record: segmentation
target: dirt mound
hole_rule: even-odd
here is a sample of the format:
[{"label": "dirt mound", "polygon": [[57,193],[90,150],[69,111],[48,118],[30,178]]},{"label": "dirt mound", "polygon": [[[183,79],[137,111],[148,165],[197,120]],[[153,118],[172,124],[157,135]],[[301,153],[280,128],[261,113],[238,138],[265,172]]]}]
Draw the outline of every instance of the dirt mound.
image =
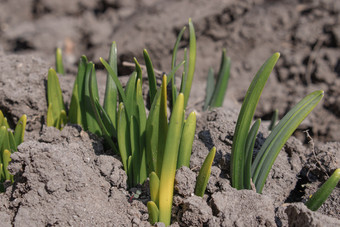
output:
[{"label": "dirt mound", "polygon": [[[7,220],[7,223],[17,226],[48,226],[56,225],[63,226],[78,225],[93,226],[98,225],[127,226],[133,223],[141,224],[146,221],[146,216],[141,213],[139,209],[140,204],[131,204],[127,201],[129,196],[126,190],[126,176],[121,163],[116,157],[104,153],[102,145],[98,140],[92,138],[78,127],[68,126],[61,131],[54,128],[45,128],[38,141],[32,141],[26,142],[19,146],[19,151],[13,154],[10,170],[15,176],[15,184],[6,190],[6,194],[0,195],[5,203],[1,207],[1,219]],[[144,214],[146,211],[144,206]]]}]

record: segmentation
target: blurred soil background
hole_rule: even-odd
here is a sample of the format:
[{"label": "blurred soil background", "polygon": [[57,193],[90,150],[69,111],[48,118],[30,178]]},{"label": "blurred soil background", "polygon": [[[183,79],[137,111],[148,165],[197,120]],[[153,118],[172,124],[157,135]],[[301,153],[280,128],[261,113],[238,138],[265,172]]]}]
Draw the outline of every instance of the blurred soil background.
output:
[{"label": "blurred soil background", "polygon": [[[324,100],[300,127],[301,131],[308,129],[315,141],[339,141],[340,131],[340,2],[336,0],[286,0],[282,1],[268,0],[217,0],[211,1],[197,0],[193,1],[117,0],[1,0],[0,15],[0,50],[5,53],[40,57],[46,61],[48,67],[54,67],[54,56],[56,47],[62,47],[64,55],[64,64],[68,74],[75,76],[78,59],[83,54],[96,63],[97,69],[103,69],[98,57],[108,57],[110,42],[116,41],[118,46],[119,64],[119,75],[128,75],[134,68],[122,66],[124,61],[133,62],[133,56],[143,63],[142,50],[147,48],[156,69],[166,72],[170,71],[172,49],[178,33],[191,16],[195,26],[197,38],[197,64],[190,105],[199,112],[203,104],[207,73],[210,66],[218,71],[222,48],[226,48],[227,54],[232,60],[230,80],[224,106],[234,106],[238,108],[253,77],[266,58],[278,51],[282,55],[267,84],[257,109],[256,116],[268,121],[274,109],[279,109],[280,118],[295,104],[308,93],[320,89],[325,91]],[[187,46],[188,37],[186,34],[178,55],[183,57],[183,49]],[[99,70],[99,83],[105,84],[105,73]],[[307,138],[302,132],[295,133],[302,141]],[[72,89],[73,80],[67,82]]]}]

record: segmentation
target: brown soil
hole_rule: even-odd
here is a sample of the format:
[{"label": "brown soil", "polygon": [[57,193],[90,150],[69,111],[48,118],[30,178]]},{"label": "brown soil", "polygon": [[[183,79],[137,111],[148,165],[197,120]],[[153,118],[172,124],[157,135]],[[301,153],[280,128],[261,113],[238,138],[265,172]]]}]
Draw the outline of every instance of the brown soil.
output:
[{"label": "brown soil", "polygon": [[[316,212],[310,211],[302,204],[327,178],[339,166],[340,160],[340,13],[340,2],[336,0],[304,0],[266,1],[262,0],[166,1],[142,0],[115,1],[109,0],[84,1],[20,0],[12,1],[0,0],[0,108],[13,126],[22,114],[28,114],[28,121],[26,137],[18,152],[12,155],[11,171],[15,176],[15,184],[7,188],[6,193],[0,195],[0,223],[4,226],[67,226],[71,225],[100,226],[148,226],[146,202],[149,198],[147,185],[141,186],[142,194],[138,199],[130,199],[136,189],[127,190],[126,178],[119,159],[103,148],[101,140],[86,133],[77,126],[67,126],[62,132],[44,126],[47,107],[45,94],[47,69],[54,66],[54,49],[61,46],[64,51],[64,63],[68,75],[59,77],[66,102],[70,99],[78,57],[83,53],[97,64],[99,89],[104,94],[105,74],[98,58],[107,56],[110,42],[117,41],[119,58],[119,71],[122,76],[130,73],[132,68],[122,66],[123,61],[132,62],[134,56],[142,63],[142,48],[147,49],[156,68],[167,73],[170,69],[171,51],[178,33],[191,16],[195,26],[197,37],[197,64],[189,109],[195,109],[199,115],[190,169],[182,168],[177,174],[173,213],[173,226],[340,226],[340,189],[338,185],[324,205]],[[240,105],[252,78],[265,59],[278,50],[282,55],[266,86],[257,109],[256,116],[264,121],[257,139],[255,150],[259,148],[268,134],[267,126],[273,110],[279,108],[280,118],[295,104],[309,92],[320,89],[325,91],[325,98],[303,123],[278,156],[261,195],[249,190],[237,191],[230,186],[229,165],[233,134]],[[222,47],[232,59],[231,76],[223,108],[202,113],[206,75],[210,66],[218,69]],[[203,199],[192,195],[196,174],[211,147],[216,145],[217,151],[206,194]],[[307,128],[313,139],[314,148],[304,132]],[[178,55],[181,55],[188,40],[186,35]]]}]

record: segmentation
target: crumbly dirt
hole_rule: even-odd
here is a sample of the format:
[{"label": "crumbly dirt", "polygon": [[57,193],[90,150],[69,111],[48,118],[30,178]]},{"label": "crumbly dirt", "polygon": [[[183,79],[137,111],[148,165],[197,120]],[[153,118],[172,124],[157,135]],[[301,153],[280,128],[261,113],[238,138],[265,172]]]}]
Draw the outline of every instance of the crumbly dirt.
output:
[{"label": "crumbly dirt", "polygon": [[[99,57],[107,57],[110,43],[116,40],[118,47],[118,70],[124,84],[133,68],[122,65],[124,61],[133,62],[134,56],[143,64],[142,50],[146,47],[155,66],[160,71],[169,72],[173,45],[178,33],[191,16],[195,26],[197,38],[197,65],[188,110],[196,110],[198,118],[190,168],[182,168],[177,172],[173,212],[173,226],[340,226],[340,189],[338,185],[324,205],[316,212],[309,211],[303,204],[339,166],[340,158],[340,61],[340,0],[288,0],[280,1],[258,0],[198,1],[114,0],[59,1],[47,0],[0,0],[0,107],[13,128],[21,114],[28,114],[25,141],[12,156],[11,170],[15,175],[15,183],[0,195],[0,223],[4,226],[68,226],[72,225],[149,226],[147,219],[148,183],[133,189],[127,189],[126,178],[118,157],[104,149],[99,138],[89,135],[77,126],[66,126],[63,131],[44,127],[47,108],[46,95],[46,82],[48,67],[54,67],[54,52],[56,47],[62,47],[64,56],[65,76],[59,76],[65,102],[69,103],[79,57],[83,54],[96,63],[100,98],[104,95],[106,73],[99,61]],[[281,151],[270,173],[261,195],[247,190],[236,191],[230,185],[230,156],[234,130],[242,100],[253,76],[266,59],[277,50],[281,56],[265,88],[256,111],[256,117],[263,120],[255,145],[255,154],[269,134],[267,121],[271,118],[273,110],[278,109],[280,118],[308,93],[320,89],[325,91],[324,99],[300,126]],[[207,112],[202,112],[207,73],[210,66],[217,72],[222,48],[226,49],[232,61],[229,85],[223,107]],[[196,177],[205,157],[214,145],[217,150],[205,196],[201,198],[193,195]],[[186,33],[178,51],[180,57],[189,41]],[[132,197],[137,190],[143,191],[139,198]],[[306,136],[306,129],[313,140]]]}]

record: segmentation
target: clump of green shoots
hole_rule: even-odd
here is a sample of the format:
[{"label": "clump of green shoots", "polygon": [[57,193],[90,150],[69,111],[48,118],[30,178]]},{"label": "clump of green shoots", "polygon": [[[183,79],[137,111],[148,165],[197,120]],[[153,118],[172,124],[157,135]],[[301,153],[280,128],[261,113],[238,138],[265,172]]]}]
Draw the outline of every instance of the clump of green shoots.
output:
[{"label": "clump of green shoots", "polygon": [[17,151],[17,146],[23,142],[24,138],[25,127],[26,127],[27,116],[23,115],[19,120],[15,128],[14,133],[11,130],[8,123],[1,110],[0,111],[0,192],[4,192],[4,187],[3,182],[8,181],[13,182],[13,175],[11,175],[7,169],[8,165],[11,160],[10,156],[13,152]]},{"label": "clump of green shoots", "polygon": [[[84,130],[87,130],[101,137],[102,133],[101,130],[95,118],[90,100],[90,77],[95,78],[91,81],[93,89],[93,95],[99,99],[96,76],[93,63],[88,61],[86,57],[82,56],[79,61],[77,77],[74,83],[69,109],[67,114],[58,77],[56,72],[54,69],[50,69],[48,73],[47,86],[48,111],[47,114],[47,126],[52,126],[61,130],[66,123],[78,124],[82,126]],[[104,108],[108,107],[106,99],[107,94],[105,95]],[[110,133],[114,133],[113,129]],[[110,79],[107,83],[110,83]]]},{"label": "clump of green shoots", "polygon": [[227,88],[230,75],[230,66],[231,62],[230,58],[226,56],[226,51],[227,50],[223,49],[222,54],[219,72],[218,72],[217,76],[217,80],[215,82],[214,75],[214,70],[210,67],[208,74],[206,92],[206,96],[204,105],[203,110],[207,110],[209,108],[221,107],[223,104],[224,99]]},{"label": "clump of green shoots", "polygon": [[[151,222],[163,222],[169,226],[171,219],[171,213],[175,174],[176,170],[182,166],[189,166],[192,148],[196,127],[196,114],[192,111],[185,120],[185,111],[188,101],[195,69],[196,55],[196,38],[193,24],[189,18],[189,54],[185,49],[184,60],[176,65],[177,52],[185,27],[181,31],[174,46],[171,71],[168,75],[163,75],[161,86],[157,88],[156,79],[151,59],[147,51],[143,51],[149,85],[149,95],[151,107],[147,117],[142,92],[143,79],[141,66],[135,58],[135,71],[131,74],[127,84],[124,89],[118,78],[117,71],[117,48],[114,41],[111,46],[108,62],[101,58],[101,62],[107,71],[107,76],[104,105],[100,105],[94,65],[83,56],[80,61],[78,69],[78,74],[74,85],[70,107],[67,116],[57,75],[53,69],[49,70],[48,87],[48,96],[49,108],[47,119],[48,124],[61,129],[66,122],[76,123],[82,125],[84,129],[104,137],[114,151],[120,154],[124,169],[128,177],[128,185],[131,187],[142,183],[150,176],[150,186],[151,200],[148,205]],[[197,180],[195,194],[203,196],[210,174],[210,169],[216,152],[213,148],[203,165]],[[171,117],[168,116],[167,107],[167,87],[170,83],[174,86],[174,80],[175,74],[183,65],[181,86],[179,90],[173,86],[171,92]]]},{"label": "clump of green shoots", "polygon": [[261,193],[267,177],[272,166],[278,154],[288,139],[299,125],[315,107],[323,97],[323,91],[316,91],[308,95],[287,113],[273,129],[256,156],[252,163],[253,149],[258,129],[260,124],[260,120],[255,121],[251,128],[251,125],[256,107],[265,84],[271,72],[279,57],[279,53],[274,53],[264,64],[257,73],[250,86],[243,102],[236,126],[233,141],[231,160],[231,170],[232,186],[238,189],[251,189],[251,183],[254,183],[257,192]]}]

